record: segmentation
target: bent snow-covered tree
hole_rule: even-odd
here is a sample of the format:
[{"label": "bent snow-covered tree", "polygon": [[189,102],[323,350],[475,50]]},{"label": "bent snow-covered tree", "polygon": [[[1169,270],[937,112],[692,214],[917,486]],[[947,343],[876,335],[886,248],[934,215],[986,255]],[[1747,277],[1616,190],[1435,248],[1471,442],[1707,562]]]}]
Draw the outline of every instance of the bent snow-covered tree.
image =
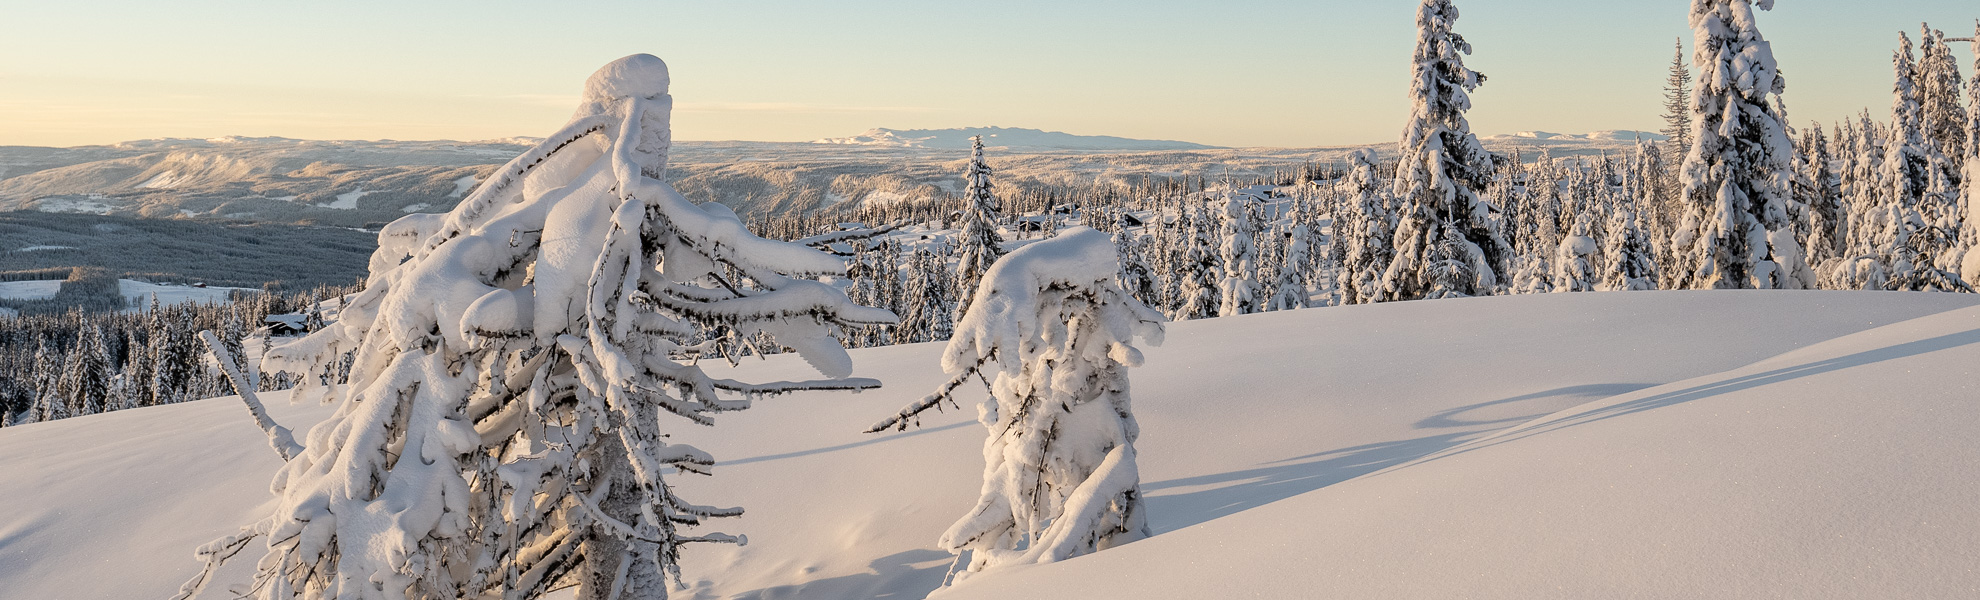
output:
[{"label": "bent snow-covered tree", "polygon": [[[263,364],[312,373],[354,351],[348,387],[329,391],[341,404],[272,481],[276,509],[266,519],[199,551],[212,567],[260,534],[269,539],[254,585],[262,599],[534,598],[573,585],[583,600],[663,598],[682,543],[742,541],[723,534],[686,535],[680,529],[741,510],[693,505],[674,494],[661,471],[707,473],[714,460],[701,450],[664,441],[664,413],[706,425],[710,413],[745,408],[753,397],[796,390],[875,387],[878,382],[849,379],[850,358],[829,334],[834,327],[893,322],[890,312],[853,305],[840,291],[807,277],[844,272],[842,261],[809,248],[757,238],[719,204],[695,206],[664,182],[671,136],[667,65],[649,54],[612,61],[589,79],[572,122],[508,163],[447,215],[409,215],[384,229],[365,290],[346,298],[338,323],[272,351]],[[755,339],[760,332],[795,350],[832,380],[756,384],[712,378],[672,356],[703,339]],[[197,594],[204,574],[181,597]]]},{"label": "bent snow-covered tree", "polygon": [[984,483],[978,504],[944,534],[939,543],[956,554],[970,553],[965,574],[1001,565],[1052,562],[1137,540],[1148,536],[1133,445],[1139,430],[1130,408],[1127,369],[1143,362],[1134,338],[1159,345],[1164,331],[1160,314],[1137,301],[1115,283],[1116,253],[1107,235],[1088,228],[1077,227],[1010,253],[987,273],[973,303],[943,355],[943,368],[953,378],[936,392],[868,430],[906,429],[924,411],[948,401],[950,393],[981,371],[990,374],[991,396],[980,405],[979,419],[990,431],[984,446]]}]

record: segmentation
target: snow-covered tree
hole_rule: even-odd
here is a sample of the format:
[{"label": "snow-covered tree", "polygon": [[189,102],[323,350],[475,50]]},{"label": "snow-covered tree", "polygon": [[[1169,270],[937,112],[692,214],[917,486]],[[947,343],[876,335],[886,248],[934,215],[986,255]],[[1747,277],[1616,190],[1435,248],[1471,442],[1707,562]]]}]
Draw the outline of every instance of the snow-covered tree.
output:
[{"label": "snow-covered tree", "polygon": [[1570,234],[1562,238],[1553,261],[1554,271],[1552,286],[1554,292],[1580,292],[1593,291],[1599,279],[1594,270],[1595,264],[1593,256],[1599,247],[1597,241],[1588,234],[1590,217],[1584,213],[1575,220]]},{"label": "snow-covered tree", "polygon": [[[1961,90],[1964,84],[1958,65],[1943,31],[1935,30],[1928,25],[1921,24],[1920,54],[1917,66],[1917,81],[1924,137],[1934,145],[1942,157],[1956,160],[1964,156],[1966,143],[1966,109],[1961,106]],[[1950,167],[1957,177],[1957,164]]]},{"label": "snow-covered tree", "polygon": [[1957,238],[1952,231],[1957,203],[1947,181],[1949,164],[1936,142],[1929,135],[1909,38],[1900,32],[1900,46],[1893,59],[1894,71],[1893,122],[1885,147],[1881,177],[1886,186],[1885,225],[1875,241],[1891,284],[1899,289],[1957,289],[1963,285],[1948,285],[1939,280],[1958,277],[1939,268],[1939,261],[1953,253]]},{"label": "snow-covered tree", "polygon": [[1894,74],[1893,113],[1892,130],[1885,147],[1882,178],[1889,187],[1890,198],[1898,205],[1917,209],[1931,185],[1932,156],[1934,152],[1925,136],[1923,110],[1919,95],[1911,43],[1907,35],[1901,32],[1899,49],[1893,55]]},{"label": "snow-covered tree", "polygon": [[1698,78],[1692,96],[1693,144],[1682,165],[1684,196],[1692,210],[1674,242],[1684,250],[1676,282],[1680,288],[1740,288],[1773,287],[1776,254],[1799,254],[1799,248],[1771,249],[1769,232],[1787,228],[1793,151],[1788,131],[1772,100],[1786,89],[1769,46],[1757,29],[1752,8],[1771,9],[1773,0],[1691,0],[1690,23],[1695,33],[1693,58]]},{"label": "snow-covered tree", "polygon": [[180,310],[160,310],[154,295],[153,307],[148,316],[152,324],[148,357],[154,362],[149,371],[152,380],[143,383],[150,397],[143,401],[146,405],[170,404],[185,401],[189,397],[187,393],[196,383],[201,353],[198,348],[190,313]]},{"label": "snow-covered tree", "polygon": [[957,241],[958,258],[956,270],[957,312],[958,317],[966,311],[978,282],[988,270],[1003,254],[998,226],[1001,218],[990,178],[993,172],[984,159],[981,136],[972,136],[972,156],[963,175],[967,186],[964,193],[961,231]]},{"label": "snow-covered tree", "polygon": [[1380,291],[1382,274],[1394,257],[1393,236],[1396,218],[1389,209],[1386,194],[1377,177],[1374,152],[1359,148],[1348,155],[1350,167],[1349,182],[1354,194],[1350,213],[1334,220],[1334,234],[1345,241],[1346,250],[1341,271],[1342,302],[1350,304],[1375,302]]},{"label": "snow-covered tree", "polygon": [[1656,289],[1656,273],[1655,254],[1650,237],[1644,232],[1636,212],[1627,206],[1620,206],[1611,212],[1606,241],[1608,245],[1603,254],[1606,261],[1604,272],[1604,288],[1613,291],[1631,291]]},{"label": "snow-covered tree", "polygon": [[1829,141],[1819,124],[1812,124],[1804,134],[1801,146],[1798,182],[1805,184],[1797,193],[1809,210],[1808,259],[1811,264],[1821,264],[1836,257],[1846,246],[1847,230],[1846,215],[1841,196],[1841,183],[1834,168]]},{"label": "snow-covered tree", "polygon": [[1692,76],[1684,59],[1683,44],[1680,38],[1675,44],[1674,56],[1664,88],[1665,93],[1664,102],[1666,124],[1661,133],[1668,138],[1667,142],[1670,148],[1677,149],[1671,156],[1681,156],[1691,145],[1692,113],[1690,109]]},{"label": "snow-covered tree", "polygon": [[1309,230],[1297,207],[1285,232],[1284,251],[1276,273],[1274,289],[1265,310],[1289,310],[1309,307],[1309,274],[1307,266],[1310,262]]},{"label": "snow-covered tree", "polygon": [[1152,306],[1158,303],[1158,284],[1154,269],[1147,260],[1147,245],[1142,236],[1137,235],[1124,226],[1120,226],[1114,233],[1117,254],[1121,265],[1121,270],[1118,278],[1120,285],[1139,301]]},{"label": "snow-covered tree", "polygon": [[[1502,281],[1511,252],[1477,191],[1490,183],[1496,162],[1470,131],[1464,114],[1471,106],[1468,94],[1485,81],[1484,76],[1463,66],[1463,58],[1472,48],[1452,27],[1459,14],[1451,0],[1423,0],[1417,12],[1418,37],[1412,63],[1411,91],[1412,116],[1400,143],[1401,157],[1393,187],[1394,196],[1404,203],[1394,238],[1395,255],[1383,276],[1378,302],[1432,297],[1432,291],[1440,288],[1432,271],[1440,261],[1463,260],[1471,264],[1473,281],[1458,283],[1451,293],[1467,295],[1490,294]],[[1445,248],[1444,228],[1455,228],[1467,248]]]},{"label": "snow-covered tree", "polygon": [[1004,565],[1056,562],[1149,536],[1133,446],[1139,430],[1131,410],[1127,369],[1143,363],[1134,339],[1159,345],[1163,334],[1162,316],[1132,298],[1116,284],[1115,250],[1105,234],[1081,226],[1012,252],[992,268],[943,355],[942,366],[953,378],[935,393],[870,427],[869,432],[906,428],[921,413],[948,400],[949,394],[979,372],[990,375],[991,396],[979,406],[980,422],[990,431],[984,445],[984,483],[979,502],[944,534],[938,544],[956,554],[968,553],[967,566],[957,577]]},{"label": "snow-covered tree", "polygon": [[[721,204],[693,205],[664,181],[670,144],[668,71],[661,59],[642,53],[611,62],[590,77],[572,121],[499,169],[448,214],[410,215],[384,227],[364,290],[343,299],[339,319],[325,329],[274,348],[264,366],[310,373],[354,350],[349,385],[330,391],[340,402],[334,414],[309,432],[304,450],[279,471],[270,488],[278,496],[270,516],[199,551],[211,567],[259,535],[269,540],[254,587],[262,598],[534,598],[573,585],[580,600],[662,599],[683,543],[741,541],[725,534],[687,535],[682,529],[741,510],[694,505],[675,495],[662,470],[706,474],[714,460],[706,452],[666,441],[664,414],[707,425],[711,413],[745,408],[753,397],[805,389],[864,389],[878,382],[850,379],[851,359],[829,334],[833,327],[891,323],[892,314],[852,304],[840,291],[808,277],[843,274],[844,262],[808,247],[758,238]],[[788,346],[833,380],[758,384],[714,378],[672,357],[718,324]],[[205,576],[188,584],[181,598],[196,594]]]},{"label": "snow-covered tree", "polygon": [[915,343],[945,340],[952,336],[952,318],[955,300],[952,288],[953,278],[945,259],[926,249],[917,249],[910,255],[908,277],[904,292],[899,339],[908,343]]},{"label": "snow-covered tree", "polygon": [[61,386],[71,415],[85,415],[105,412],[114,408],[110,403],[111,398],[110,381],[112,377],[110,359],[101,328],[91,325],[86,325],[81,328],[77,345],[70,354],[63,373],[64,382]]},{"label": "snow-covered tree", "polygon": [[1263,301],[1258,278],[1259,269],[1257,248],[1255,242],[1256,231],[1251,220],[1249,202],[1240,194],[1225,192],[1220,213],[1220,239],[1219,256],[1224,267],[1224,276],[1218,285],[1220,300],[1217,316],[1226,316],[1259,312]]},{"label": "snow-covered tree", "polygon": [[67,404],[61,396],[58,383],[60,378],[59,365],[62,362],[45,335],[39,338],[33,364],[33,403],[29,411],[30,417],[23,421],[28,423],[61,419],[71,416],[68,411]]},{"label": "snow-covered tree", "polygon": [[1208,215],[1199,209],[1184,222],[1188,229],[1180,232],[1181,251],[1176,266],[1176,277],[1179,284],[1171,318],[1179,321],[1217,316],[1220,305],[1219,286],[1224,277],[1224,266],[1210,230],[1211,224]]},{"label": "snow-covered tree", "polygon": [[1888,187],[1882,183],[1882,159],[1884,152],[1883,134],[1881,129],[1869,116],[1866,108],[1859,114],[1854,147],[1849,150],[1852,160],[1852,168],[1844,173],[1847,203],[1850,215],[1848,255],[1855,258],[1868,258],[1874,255],[1878,246],[1876,241],[1887,227],[1884,208]]}]

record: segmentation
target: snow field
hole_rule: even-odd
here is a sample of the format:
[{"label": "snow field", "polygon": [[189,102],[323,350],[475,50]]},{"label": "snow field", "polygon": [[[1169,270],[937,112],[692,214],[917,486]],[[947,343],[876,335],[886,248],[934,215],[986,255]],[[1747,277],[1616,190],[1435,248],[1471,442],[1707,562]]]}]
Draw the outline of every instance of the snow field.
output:
[{"label": "snow field", "polygon": [[[1246,526],[1281,532],[1266,543],[1225,528],[1232,519],[1588,401],[1722,371],[1829,338],[1930,313],[1973,305],[1973,298],[1887,294],[1661,292],[1642,294],[1556,295],[1406,303],[1283,312],[1171,324],[1165,345],[1146,349],[1147,365],[1129,373],[1142,436],[1136,445],[1154,538],[1053,565],[978,575],[953,594],[965,597],[1006,598],[1102,597],[1219,598],[1238,588],[1261,597],[1315,597],[1300,587],[1271,587],[1254,580],[1277,578],[1285,570],[1244,565],[1277,554],[1309,554],[1335,536],[1311,515],[1338,509],[1314,504]],[[938,344],[855,350],[859,374],[880,378],[888,388],[858,396],[776,398],[724,419],[717,428],[684,430],[679,436],[719,458],[715,478],[676,480],[694,498],[745,506],[749,513],[718,528],[751,535],[750,546],[698,548],[682,560],[697,598],[916,598],[938,586],[951,561],[933,542],[976,498],[982,434],[974,406],[924,420],[924,428],[878,437],[853,433],[943,381],[934,365]],[[1378,536],[1433,527],[1440,517],[1412,513],[1427,521],[1380,520],[1369,526]],[[803,365],[773,360],[746,364],[751,377],[795,376]],[[1151,584],[1115,591],[1097,586],[1144,577]],[[1198,531],[1190,544],[1167,547],[1166,536]],[[1208,555],[1226,557],[1215,570],[1191,566]],[[1112,556],[1141,547],[1161,548],[1117,562]],[[1544,578],[1549,568],[1502,566]],[[983,397],[973,385],[964,398]],[[1375,518],[1360,512],[1341,519]]]},{"label": "snow field", "polygon": [[[147,305],[155,293],[163,305],[186,303],[223,303],[229,301],[229,294],[234,291],[259,291],[247,288],[211,287],[200,288],[184,285],[160,284],[124,279],[119,279],[120,294],[129,299],[137,299]],[[58,280],[38,280],[0,282],[0,298],[27,300],[44,299],[55,296],[62,282]]]},{"label": "snow field", "polygon": [[52,298],[59,290],[62,280],[33,280],[31,281],[14,281],[0,282],[0,298],[27,300],[32,300]]},{"label": "snow field", "polygon": [[1753,365],[1601,399],[1334,486],[1093,557],[1081,565],[1052,565],[988,575],[940,599],[1005,598],[1021,590],[1050,589],[1053,597],[1195,598],[1220,596],[1238,585],[1257,597],[1424,598],[1971,598],[1980,580],[1971,567],[1980,556],[1980,525],[1965,517],[1980,494],[1980,446],[1973,380],[1980,347],[1980,308],[1964,308],[1818,343]]},{"label": "snow field", "polygon": [[[1285,311],[1171,324],[1165,345],[1143,348],[1148,366],[1129,371],[1142,436],[1136,445],[1154,538],[1058,563],[982,573],[939,598],[1221,598],[1960,597],[1980,580],[1968,570],[1980,532],[1959,518],[1975,500],[1971,367],[1980,357],[1980,313],[1973,296],[1946,294],[1715,291],[1532,295]],[[718,416],[715,428],[677,425],[670,432],[718,458],[714,477],[671,476],[685,498],[749,510],[701,529],[749,535],[748,546],[696,545],[683,552],[688,598],[918,598],[937,588],[952,561],[934,540],[977,499],[984,431],[975,419],[980,386],[964,387],[962,411],[927,414],[922,427],[903,433],[858,433],[943,382],[937,343],[855,350],[856,375],[882,379],[887,388],[862,394],[804,393],[758,401],[752,410]],[[166,597],[197,569],[191,549],[267,513],[267,480],[280,463],[238,400],[224,398],[0,429],[0,479],[0,599]],[[797,356],[780,355],[732,369],[703,364],[716,377],[800,378],[810,371]],[[274,419],[300,433],[329,410],[266,394]],[[224,598],[261,550],[256,543],[203,598]]]},{"label": "snow field", "polygon": [[120,293],[127,298],[135,298],[144,306],[148,306],[151,298],[155,294],[161,304],[167,305],[184,303],[213,304],[228,302],[231,292],[238,291],[259,292],[251,288],[209,287],[195,287],[184,285],[162,284],[120,279],[119,283]]}]

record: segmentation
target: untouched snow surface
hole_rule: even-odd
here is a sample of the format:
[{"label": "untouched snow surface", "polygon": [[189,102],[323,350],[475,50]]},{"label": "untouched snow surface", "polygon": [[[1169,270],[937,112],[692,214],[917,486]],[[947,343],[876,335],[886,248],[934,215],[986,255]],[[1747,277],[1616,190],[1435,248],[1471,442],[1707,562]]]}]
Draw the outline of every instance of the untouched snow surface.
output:
[{"label": "untouched snow surface", "polygon": [[28,280],[24,281],[14,281],[0,282],[0,298],[26,300],[34,300],[51,298],[56,295],[60,288],[62,280]]},{"label": "untouched snow surface", "polygon": [[[1557,294],[1323,308],[1178,323],[1130,377],[1143,434],[1137,446],[1154,538],[1063,562],[981,574],[937,598],[1220,598],[1973,597],[1980,525],[1967,516],[1980,498],[1980,412],[1973,407],[1980,348],[1980,297],[1955,294],[1715,291]],[[676,424],[679,439],[713,452],[717,477],[673,479],[689,501],[746,507],[749,513],[707,529],[749,535],[748,547],[696,546],[683,553],[690,598],[920,598],[938,586],[951,561],[934,539],[976,499],[983,432],[972,407],[931,416],[910,432],[870,435],[858,431],[943,382],[936,343],[852,351],[861,375],[883,379],[888,388],[863,394],[813,393],[764,400],[707,428]],[[240,403],[230,398],[125,411],[0,430],[0,598],[163,598],[195,570],[191,549],[263,514],[276,458]],[[300,432],[329,411],[268,396],[274,418]],[[808,369],[789,355],[744,364],[751,377],[801,377]],[[258,543],[207,593],[221,599],[260,552]]]},{"label": "untouched snow surface", "polygon": [[120,293],[127,298],[136,299],[139,303],[139,309],[148,306],[151,298],[156,294],[161,304],[167,305],[184,303],[217,304],[228,302],[232,291],[260,291],[248,288],[214,287],[194,287],[185,285],[159,284],[123,279],[119,280]]},{"label": "untouched snow surface", "polygon": [[[230,293],[234,291],[259,291],[247,288],[213,287],[198,288],[185,285],[160,284],[124,279],[119,279],[119,291],[125,298],[138,300],[142,306],[148,306],[151,297],[156,294],[162,304],[198,303],[209,304],[228,302]],[[0,282],[0,298],[27,300],[53,298],[59,290],[63,281],[57,280],[22,281]]]}]

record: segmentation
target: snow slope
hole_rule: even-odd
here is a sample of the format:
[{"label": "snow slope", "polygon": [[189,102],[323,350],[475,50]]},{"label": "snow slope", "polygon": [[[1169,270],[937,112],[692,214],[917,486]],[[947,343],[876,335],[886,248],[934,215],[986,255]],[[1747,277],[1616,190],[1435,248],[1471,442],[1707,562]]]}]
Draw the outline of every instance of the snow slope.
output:
[{"label": "snow slope", "polygon": [[[1642,292],[1521,296],[1313,309],[1172,324],[1166,346],[1147,349],[1147,367],[1133,372],[1142,474],[1155,538],[1070,561],[978,576],[940,598],[1181,598],[1971,597],[1979,526],[1964,518],[1980,495],[1972,365],[1980,358],[1980,298],[1969,295],[1842,292]],[[748,507],[748,515],[710,528],[750,536],[746,548],[696,546],[683,556],[692,598],[920,598],[936,588],[950,563],[934,539],[976,499],[983,434],[972,406],[928,419],[921,429],[879,436],[857,432],[940,383],[936,344],[853,351],[860,375],[881,378],[888,388],[864,394],[808,394],[766,400],[709,428],[675,427],[681,439],[715,453],[716,478],[672,477],[691,502]],[[276,459],[237,402],[219,399],[1,429],[0,599],[165,597],[195,569],[190,549],[258,516]],[[804,376],[795,356],[745,364],[750,376]],[[327,411],[274,402],[273,415],[287,426],[304,427]],[[228,598],[218,584],[205,597]]]}]

